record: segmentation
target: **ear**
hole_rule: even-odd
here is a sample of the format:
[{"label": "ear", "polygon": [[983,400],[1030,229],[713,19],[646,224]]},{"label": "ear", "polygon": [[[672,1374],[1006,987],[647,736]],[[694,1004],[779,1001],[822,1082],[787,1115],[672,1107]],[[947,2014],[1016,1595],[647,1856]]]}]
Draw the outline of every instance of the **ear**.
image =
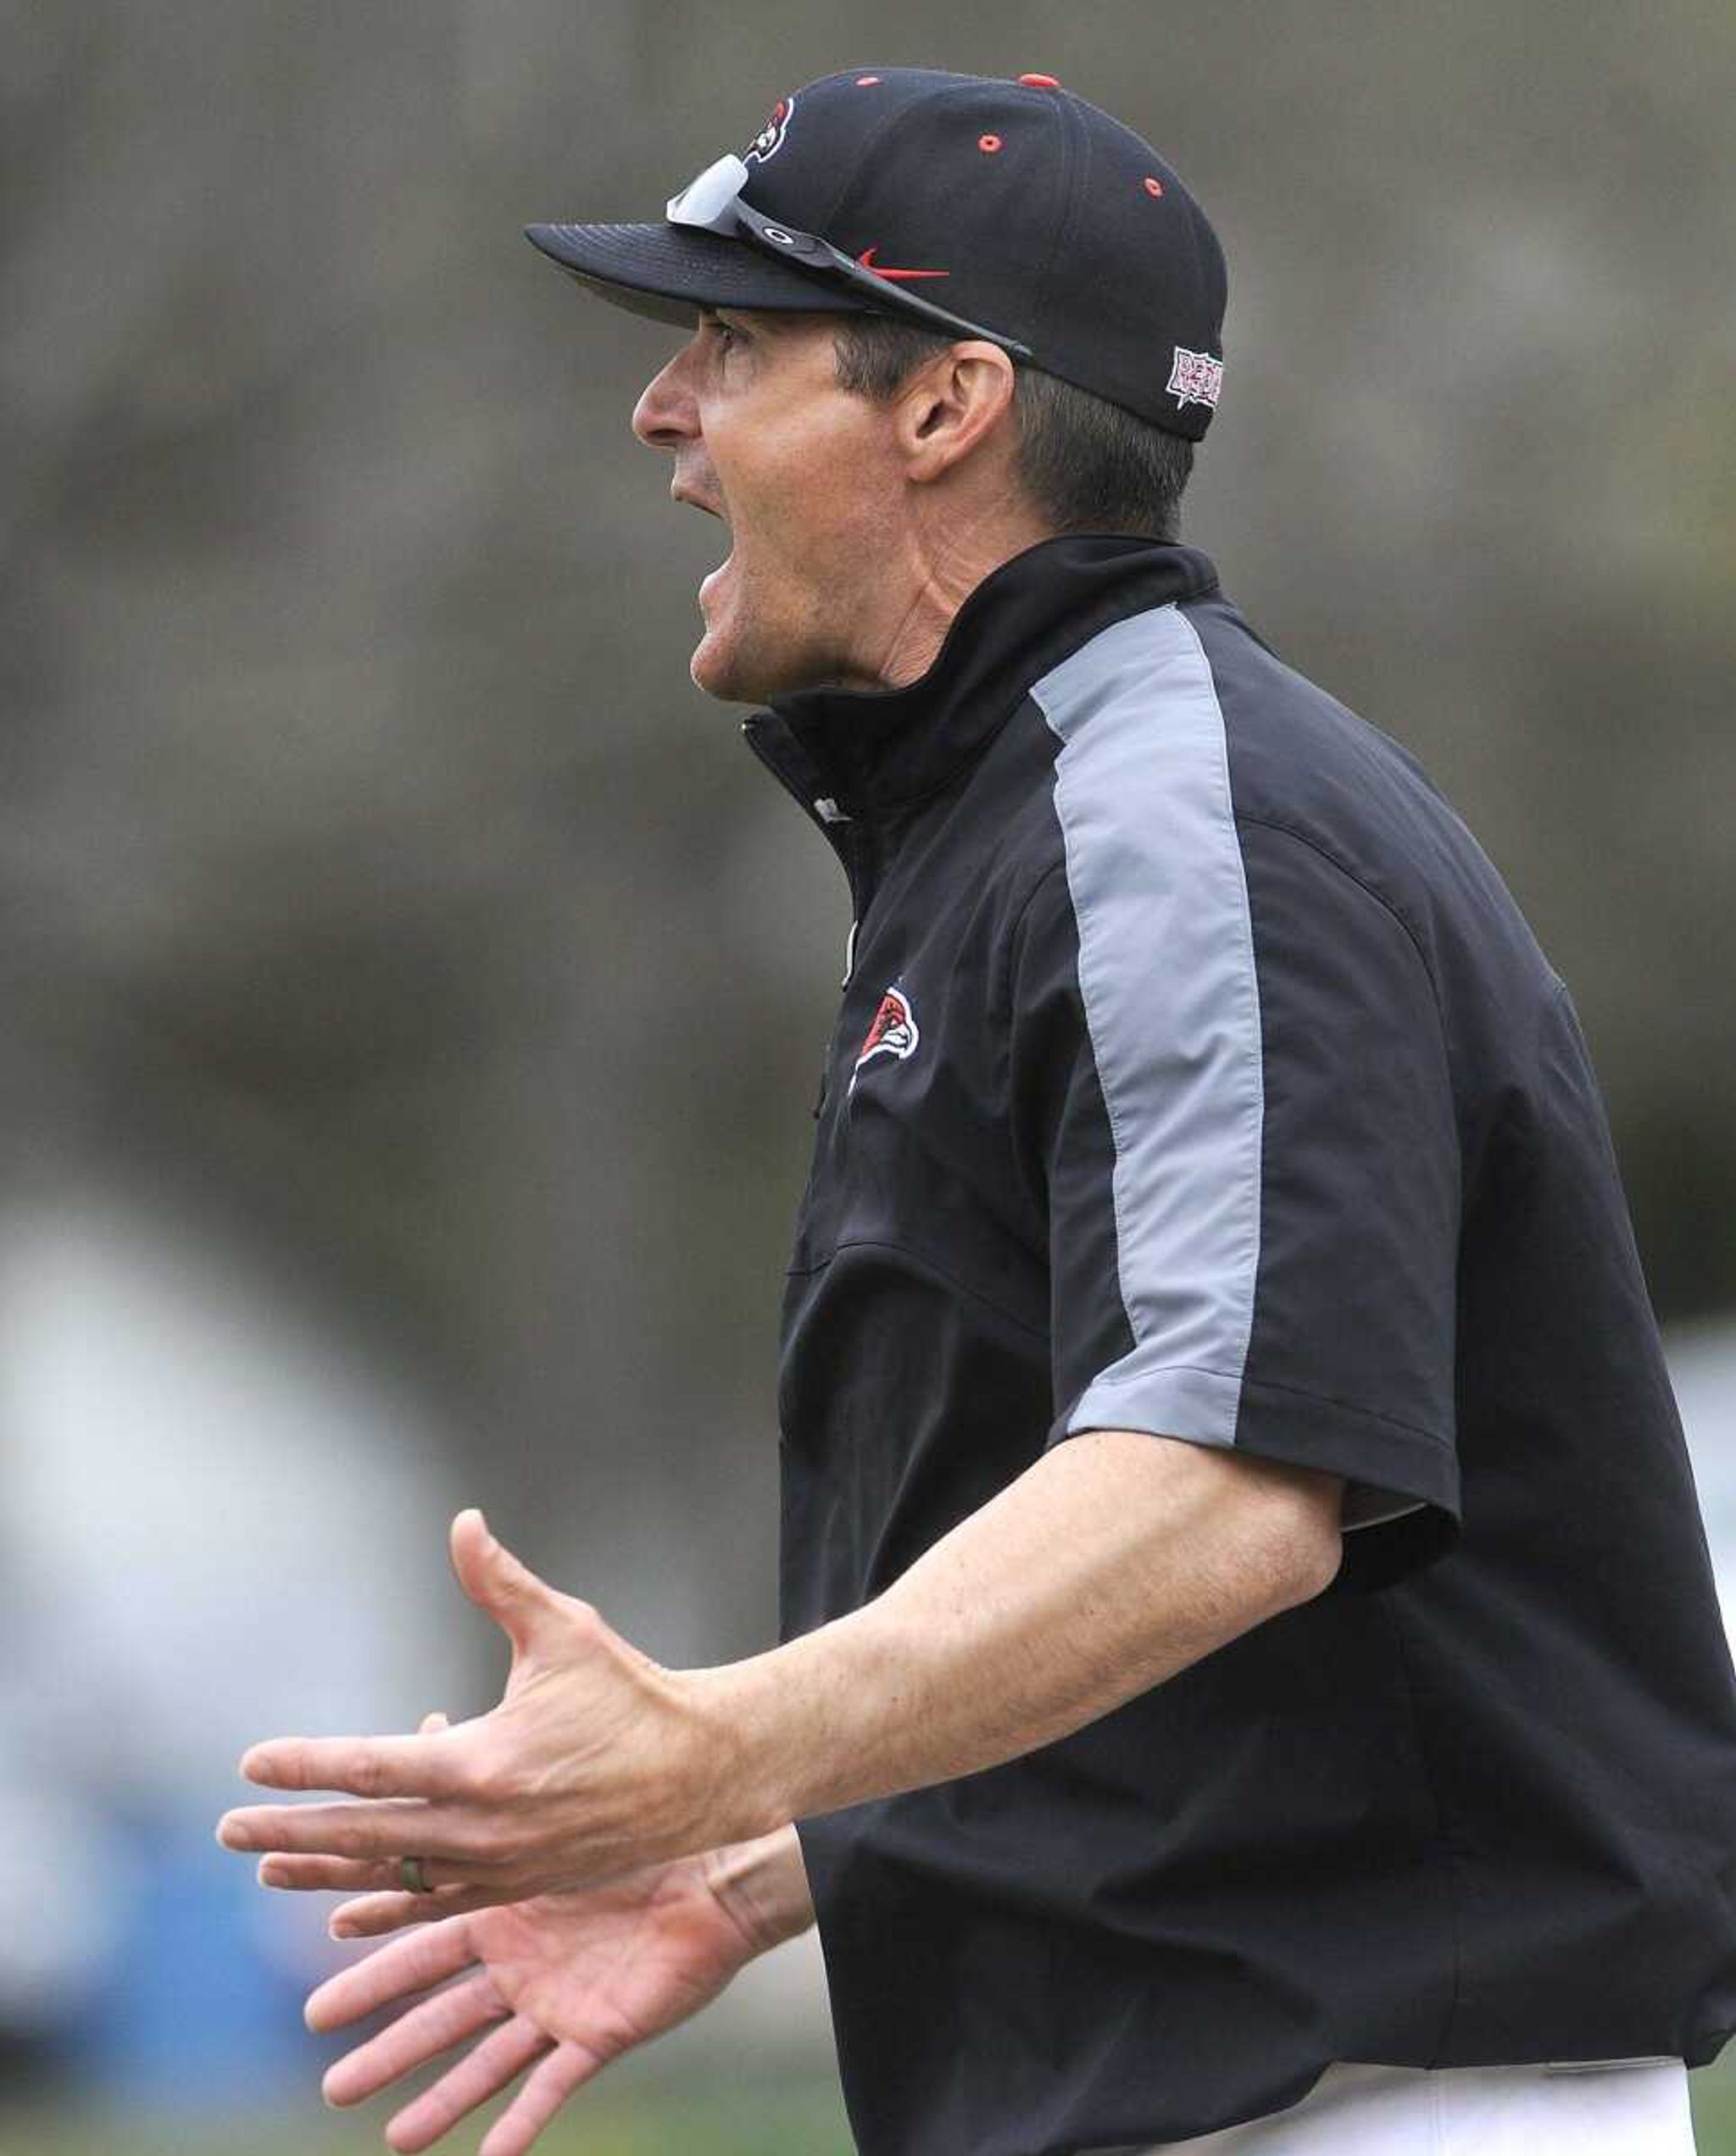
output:
[{"label": "ear", "polygon": [[1000,347],[978,339],[955,343],[921,369],[899,397],[894,425],[907,475],[915,483],[931,483],[945,476],[1010,423],[1015,383],[1014,362]]}]

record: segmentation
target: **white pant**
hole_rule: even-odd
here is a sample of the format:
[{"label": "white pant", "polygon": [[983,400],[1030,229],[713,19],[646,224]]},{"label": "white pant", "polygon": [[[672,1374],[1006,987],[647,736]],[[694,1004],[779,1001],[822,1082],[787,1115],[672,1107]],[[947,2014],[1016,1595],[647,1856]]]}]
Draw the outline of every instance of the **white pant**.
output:
[{"label": "white pant", "polygon": [[1557,2066],[1532,2065],[1432,2070],[1351,2064],[1333,2064],[1299,2105],[1241,2125],[1163,2146],[1148,2156],[1184,2151],[1188,2156],[1694,2156],[1686,2069],[1681,2059],[1644,2059]]}]

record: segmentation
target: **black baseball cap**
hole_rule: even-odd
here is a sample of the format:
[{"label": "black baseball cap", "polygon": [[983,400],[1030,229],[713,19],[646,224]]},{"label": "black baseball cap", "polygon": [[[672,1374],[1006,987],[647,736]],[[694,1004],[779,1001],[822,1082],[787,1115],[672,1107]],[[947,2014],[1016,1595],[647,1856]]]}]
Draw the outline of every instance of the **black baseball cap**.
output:
[{"label": "black baseball cap", "polygon": [[1227,282],[1223,253],[1206,218],[1173,170],[1138,134],[1044,74],[1000,80],[921,69],[860,67],[823,77],[780,98],[765,125],[743,152],[719,158],[669,203],[662,223],[531,225],[526,236],[598,296],[640,314],[690,326],[704,307],[883,313],[997,343],[1013,355],[1190,440],[1203,436],[1219,398]]}]

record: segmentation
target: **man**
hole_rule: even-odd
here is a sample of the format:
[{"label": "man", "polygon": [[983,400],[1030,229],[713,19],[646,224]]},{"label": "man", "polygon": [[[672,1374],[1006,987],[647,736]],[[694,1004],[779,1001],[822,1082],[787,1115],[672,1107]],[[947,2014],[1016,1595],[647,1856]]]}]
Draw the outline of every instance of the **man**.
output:
[{"label": "man", "polygon": [[1060,86],[882,68],[833,75],[785,98],[744,157],[719,159],[651,225],[533,227],[532,240],[605,297],[693,329],[637,404],[635,431],[674,458],[673,495],[729,522],[732,551],[702,586],[694,681],[719,698],[760,704],[748,741],[840,853],[856,919],[786,1301],[782,1370],[784,1644],[738,1665],[670,1672],[519,1565],[471,1513],[453,1524],[456,1570],[515,1647],[503,1703],[475,1722],[382,1740],[277,1740],[243,1762],[253,1781],[367,1801],[236,1812],[220,1830],[275,1886],[357,1891],[334,1927],[355,1937],[436,1918],[314,1994],[322,2029],[458,1975],[331,2070],[328,2094],[350,2103],[476,2033],[482,2042],[391,2123],[392,2146],[415,2150],[530,2069],[483,2156],[514,2156],[604,2061],[697,2009],[749,1957],[819,1916],[851,2120],[865,2156],[1050,2156],[1182,2144],[1218,2155],[1507,2148],[1640,2156],[1690,2148],[1685,2078],[1736,2026],[1736,1696],[1691,1481],[1596,1089],[1571,1004],[1488,861],[1408,755],[1277,660],[1176,534],[1178,497],[1221,387],[1222,256],[1198,205],[1148,144]]}]

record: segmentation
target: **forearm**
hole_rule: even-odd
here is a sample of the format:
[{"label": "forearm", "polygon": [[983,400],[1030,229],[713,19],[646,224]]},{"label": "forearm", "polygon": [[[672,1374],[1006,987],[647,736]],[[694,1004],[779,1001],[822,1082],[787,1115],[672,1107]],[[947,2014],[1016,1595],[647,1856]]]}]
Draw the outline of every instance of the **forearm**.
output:
[{"label": "forearm", "polygon": [[1071,1733],[1324,1586],[1331,1575],[1322,1524],[1338,1494],[1335,1480],[1130,1432],[1086,1432],[1057,1448],[941,1540],[874,1603],[766,1654],[708,1674],[741,1751],[741,1772],[767,1818],[796,1819],[978,1771]]}]

